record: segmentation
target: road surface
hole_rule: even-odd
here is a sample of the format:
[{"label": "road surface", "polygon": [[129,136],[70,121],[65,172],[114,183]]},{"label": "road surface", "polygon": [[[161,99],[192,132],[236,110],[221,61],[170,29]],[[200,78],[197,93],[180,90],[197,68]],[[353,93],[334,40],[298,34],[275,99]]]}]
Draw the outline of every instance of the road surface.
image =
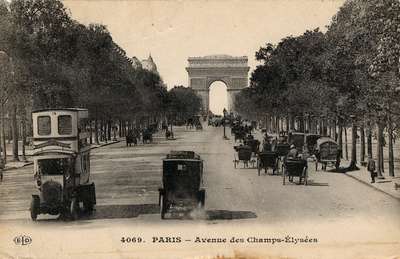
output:
[{"label": "road surface", "polygon": [[[32,222],[29,217],[30,194],[35,193],[31,166],[7,172],[0,186],[0,252],[0,258],[10,256],[28,258],[213,258],[218,255],[244,255],[256,258],[389,258],[400,255],[400,202],[352,179],[343,174],[315,171],[314,164],[309,162],[309,186],[291,184],[283,186],[281,175],[258,174],[256,169],[234,169],[232,160],[234,156],[233,140],[222,140],[222,128],[206,127],[202,132],[177,127],[175,135],[178,139],[168,141],[160,137],[155,139],[156,143],[129,148],[122,142],[93,150],[91,161],[92,178],[96,185],[97,202],[96,211],[92,216],[82,215],[81,221],[65,222],[54,216],[39,215],[38,222]],[[206,210],[193,213],[193,219],[160,219],[158,203],[158,189],[161,185],[162,166],[161,159],[171,150],[193,150],[199,153],[204,161],[204,182],[206,189]],[[20,235],[26,235],[32,238],[32,243],[22,247],[15,244],[13,238]],[[129,237],[141,242],[120,242]]]}]

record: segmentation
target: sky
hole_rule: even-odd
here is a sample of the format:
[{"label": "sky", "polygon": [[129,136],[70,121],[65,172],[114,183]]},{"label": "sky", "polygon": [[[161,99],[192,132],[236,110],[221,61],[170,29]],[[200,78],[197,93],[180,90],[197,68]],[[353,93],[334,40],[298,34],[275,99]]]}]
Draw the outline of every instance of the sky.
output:
[{"label": "sky", "polygon": [[162,1],[128,0],[63,0],[64,4],[70,11],[73,18],[84,24],[99,23],[106,25],[116,43],[124,49],[129,57],[136,56],[141,60],[147,58],[151,54],[158,68],[159,73],[169,88],[178,85],[188,86],[188,77],[185,69],[188,56],[200,56],[222,54],[237,56],[248,56],[250,69],[249,76],[257,64],[254,57],[256,51],[267,42],[276,44],[283,38],[291,35],[296,36],[318,27],[323,31],[330,22],[333,15],[338,11],[344,0],[216,0],[212,1],[200,0],[166,0]]}]

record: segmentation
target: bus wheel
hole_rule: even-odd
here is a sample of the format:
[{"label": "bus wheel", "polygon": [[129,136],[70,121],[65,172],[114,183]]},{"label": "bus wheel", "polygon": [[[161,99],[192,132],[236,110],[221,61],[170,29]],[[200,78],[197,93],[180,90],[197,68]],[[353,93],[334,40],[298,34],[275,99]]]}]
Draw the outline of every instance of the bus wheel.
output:
[{"label": "bus wheel", "polygon": [[38,213],[39,215],[40,213],[40,198],[37,196],[32,196],[32,198],[30,208],[31,219],[34,221],[36,221]]}]

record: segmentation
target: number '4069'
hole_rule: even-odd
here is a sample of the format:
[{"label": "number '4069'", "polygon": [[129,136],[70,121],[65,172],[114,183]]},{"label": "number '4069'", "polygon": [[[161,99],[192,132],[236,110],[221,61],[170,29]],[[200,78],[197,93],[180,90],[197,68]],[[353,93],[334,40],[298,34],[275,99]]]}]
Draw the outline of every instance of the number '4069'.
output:
[{"label": "number '4069'", "polygon": [[122,237],[121,240],[122,243],[142,243],[143,241],[144,240],[140,237]]}]

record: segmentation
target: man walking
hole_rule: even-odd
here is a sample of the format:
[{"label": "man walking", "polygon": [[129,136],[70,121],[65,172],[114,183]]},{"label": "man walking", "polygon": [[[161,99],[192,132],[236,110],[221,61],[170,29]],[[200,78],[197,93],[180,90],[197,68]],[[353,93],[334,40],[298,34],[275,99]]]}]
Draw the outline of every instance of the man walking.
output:
[{"label": "man walking", "polygon": [[367,170],[370,172],[371,179],[371,183],[375,183],[375,168],[376,170],[375,162],[371,155],[369,153],[368,158]]}]

